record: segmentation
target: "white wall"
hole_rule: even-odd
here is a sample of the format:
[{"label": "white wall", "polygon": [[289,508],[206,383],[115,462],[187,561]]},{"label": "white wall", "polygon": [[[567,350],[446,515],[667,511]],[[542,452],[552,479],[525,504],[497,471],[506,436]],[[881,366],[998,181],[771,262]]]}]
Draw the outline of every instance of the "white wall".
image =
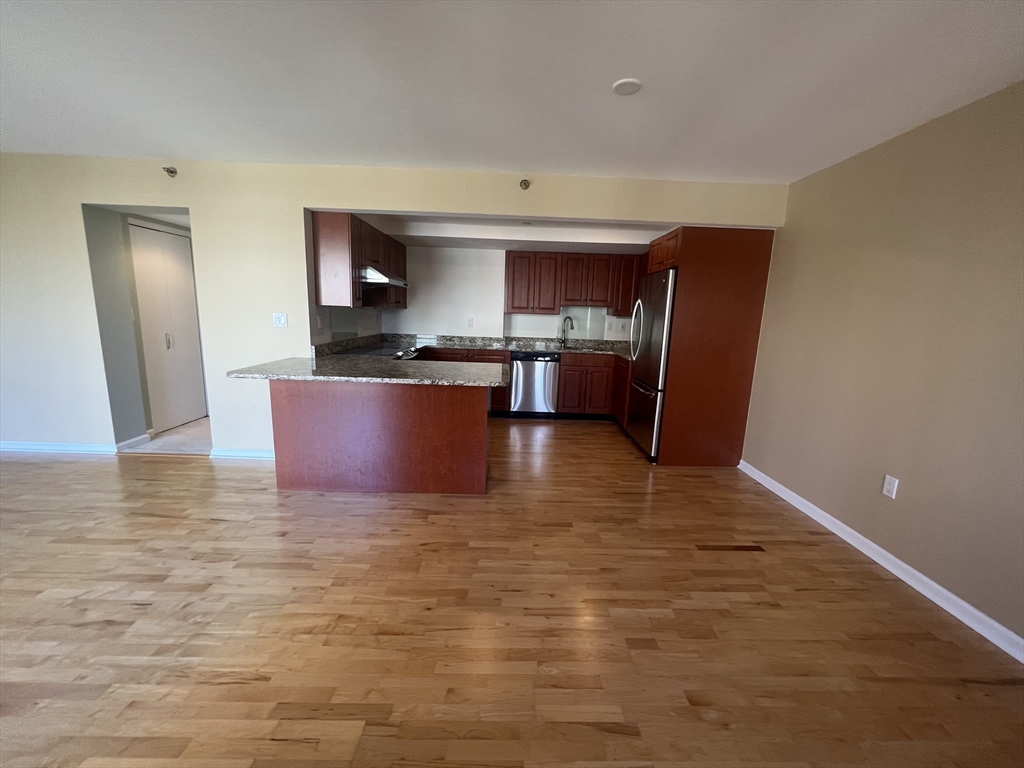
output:
[{"label": "white wall", "polygon": [[[440,170],[175,161],[179,176],[171,179],[160,169],[167,161],[12,154],[2,154],[0,164],[0,440],[113,445],[114,440],[82,214],[82,204],[171,206],[189,208],[204,362],[214,447],[219,450],[269,450],[273,446],[267,381],[226,379],[227,370],[290,356],[310,355],[309,298],[305,267],[305,208],[690,223],[780,227],[785,217],[785,185],[729,184],[535,175],[529,192],[519,189],[520,174]],[[274,312],[289,313],[289,328],[273,328]]]},{"label": "white wall", "polygon": [[[411,247],[407,249],[408,308],[403,310],[386,310],[382,312],[382,329],[384,333],[407,333],[496,337],[503,336],[504,282],[505,254],[504,250]],[[467,318],[473,318],[473,327],[468,327]]]}]

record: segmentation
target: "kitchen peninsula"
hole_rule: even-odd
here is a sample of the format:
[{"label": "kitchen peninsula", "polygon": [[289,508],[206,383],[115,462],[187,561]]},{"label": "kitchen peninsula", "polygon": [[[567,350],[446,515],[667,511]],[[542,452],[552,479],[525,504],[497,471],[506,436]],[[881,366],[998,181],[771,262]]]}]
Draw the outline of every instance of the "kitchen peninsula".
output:
[{"label": "kitchen peninsula", "polygon": [[269,379],[278,489],[299,490],[413,493],[484,494],[486,490],[488,446],[487,429],[490,388],[507,386],[509,379],[507,364],[402,360],[366,355],[334,355],[318,358],[290,358],[228,372],[230,378]]}]

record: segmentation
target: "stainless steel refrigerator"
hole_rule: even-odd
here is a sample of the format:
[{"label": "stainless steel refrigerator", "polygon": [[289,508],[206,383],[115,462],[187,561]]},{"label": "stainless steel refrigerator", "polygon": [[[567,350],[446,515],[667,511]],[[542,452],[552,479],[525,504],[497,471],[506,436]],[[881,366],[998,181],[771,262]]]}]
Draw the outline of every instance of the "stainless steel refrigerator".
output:
[{"label": "stainless steel refrigerator", "polygon": [[657,458],[667,370],[670,331],[677,269],[672,268],[646,276],[641,282],[638,299],[634,307],[631,326],[630,351],[633,362],[631,387],[628,400],[627,431],[653,462]]}]

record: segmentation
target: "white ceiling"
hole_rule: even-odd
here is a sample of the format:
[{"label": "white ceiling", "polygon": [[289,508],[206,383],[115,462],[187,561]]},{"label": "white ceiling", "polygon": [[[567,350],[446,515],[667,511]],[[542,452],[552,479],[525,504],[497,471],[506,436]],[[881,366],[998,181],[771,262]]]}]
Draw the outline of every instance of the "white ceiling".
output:
[{"label": "white ceiling", "polygon": [[[1024,2],[1017,0],[874,2],[858,0],[728,0],[588,2],[391,0],[323,2],[301,0],[140,2],[136,0],[1,0],[0,16],[0,150],[186,159],[449,168],[661,178],[790,182],[1024,78]],[[644,80],[640,94],[624,98],[611,94],[611,82],[625,76]]]},{"label": "white ceiling", "polygon": [[409,214],[384,214],[358,213],[361,218],[409,246],[591,253],[645,253],[651,241],[674,228],[675,224],[664,224],[558,219],[469,216],[440,216]]}]

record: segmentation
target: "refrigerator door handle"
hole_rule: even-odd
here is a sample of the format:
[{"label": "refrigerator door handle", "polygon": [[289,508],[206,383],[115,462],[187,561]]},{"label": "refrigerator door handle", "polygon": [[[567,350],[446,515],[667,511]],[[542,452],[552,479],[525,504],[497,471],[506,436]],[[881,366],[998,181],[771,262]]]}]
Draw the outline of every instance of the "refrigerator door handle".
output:
[{"label": "refrigerator door handle", "polygon": [[644,314],[642,301],[638,299],[634,308],[633,320],[635,321],[639,312],[639,332],[637,340],[636,351],[632,353],[632,334],[633,328],[631,323],[631,338],[630,338],[632,358],[635,362],[643,343],[643,336]]},{"label": "refrigerator door handle", "polygon": [[646,386],[635,380],[632,381],[632,386],[643,394],[652,397],[657,397],[657,391],[647,386]]}]

